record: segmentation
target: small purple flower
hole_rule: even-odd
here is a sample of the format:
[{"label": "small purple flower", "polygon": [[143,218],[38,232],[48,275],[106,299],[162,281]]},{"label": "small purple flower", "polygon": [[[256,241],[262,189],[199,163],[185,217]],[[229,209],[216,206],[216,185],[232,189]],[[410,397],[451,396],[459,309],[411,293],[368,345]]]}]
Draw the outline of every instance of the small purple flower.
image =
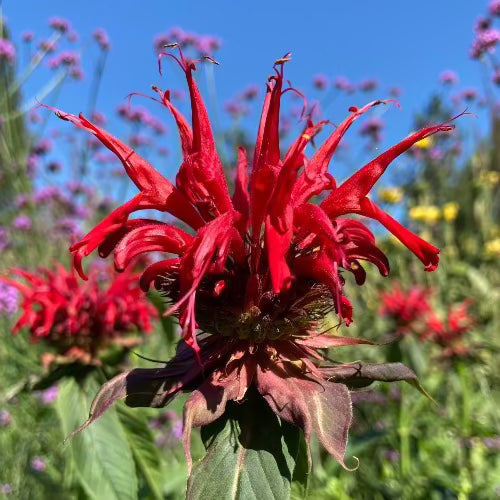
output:
[{"label": "small purple flower", "polygon": [[373,79],[366,79],[359,84],[359,89],[364,92],[367,92],[375,90],[378,86],[378,84],[377,80]]},{"label": "small purple flower", "polygon": [[49,26],[53,29],[62,33],[64,33],[68,31],[70,27],[70,23],[66,20],[56,17],[54,17],[49,20]]},{"label": "small purple flower", "polygon": [[110,39],[107,33],[104,29],[100,28],[94,32],[94,37],[97,42],[102,50],[105,51],[109,51],[111,47]]},{"label": "small purple flower", "polygon": [[32,459],[30,464],[32,470],[38,473],[42,473],[46,470],[47,466],[45,461],[42,457],[37,456]]},{"label": "small purple flower", "polygon": [[472,88],[471,88],[463,91],[462,95],[465,100],[467,101],[471,101],[475,100],[478,96],[478,92],[476,89]]},{"label": "small purple flower", "polygon": [[104,126],[106,125],[108,121],[107,117],[103,113],[98,111],[94,111],[92,115],[92,121],[98,126]]},{"label": "small purple flower", "polygon": [[341,91],[345,91],[347,92],[352,86],[348,79],[344,77],[338,77],[334,79],[334,85],[336,89]]},{"label": "small purple flower", "polygon": [[500,16],[500,0],[493,0],[490,2],[489,9],[490,13],[494,16]]},{"label": "small purple flower", "polygon": [[11,414],[6,410],[2,410],[0,413],[0,427],[5,427],[9,426],[12,420]]},{"label": "small purple flower", "polygon": [[41,50],[47,53],[52,53],[56,51],[57,50],[57,46],[55,43],[48,40],[44,40],[40,42],[39,46],[40,50]]},{"label": "small purple flower", "polygon": [[484,53],[489,52],[489,53],[493,52],[496,45],[500,39],[500,32],[495,29],[492,28],[480,31],[477,37],[473,44],[471,51],[471,59],[479,59]]},{"label": "small purple flower", "polygon": [[444,156],[444,154],[443,150],[439,147],[433,147],[429,152],[429,157],[431,161],[438,162],[442,160]]},{"label": "small purple flower", "polygon": [[440,82],[444,85],[448,85],[452,86],[457,84],[459,80],[457,73],[451,70],[446,70],[441,73],[441,74],[439,78]]},{"label": "small purple flower", "polygon": [[58,189],[53,187],[45,187],[35,192],[33,196],[33,201],[36,203],[43,203],[48,201],[54,199],[58,198],[58,193],[59,195]]},{"label": "small purple flower", "polygon": [[483,439],[483,443],[487,448],[496,450],[500,450],[500,437],[496,436],[498,437],[491,438],[487,438]]},{"label": "small purple flower", "polygon": [[26,193],[22,193],[18,195],[17,195],[15,199],[14,203],[17,209],[21,209],[26,207],[30,201],[30,197]]},{"label": "small purple flower", "polygon": [[41,122],[41,117],[39,113],[35,110],[34,110],[29,113],[29,119],[30,123],[37,124]]},{"label": "small purple flower", "polygon": [[40,161],[39,157],[36,155],[32,154],[28,156],[27,163],[27,170],[30,177],[33,177],[37,172],[39,167]]},{"label": "small purple flower", "polygon": [[396,450],[386,450],[384,453],[384,459],[385,459],[390,462],[395,462],[399,461],[400,457],[400,453]]},{"label": "small purple flower", "polygon": [[30,217],[26,215],[20,215],[14,219],[12,223],[13,228],[18,230],[21,231],[28,231],[32,229],[32,221]]},{"label": "small purple flower", "polygon": [[28,43],[32,42],[34,38],[35,35],[33,31],[29,30],[22,33],[21,37],[23,42]]},{"label": "small purple flower", "polygon": [[482,17],[477,20],[475,27],[475,33],[479,33],[486,30],[490,28],[491,24],[491,19]]},{"label": "small purple flower", "polygon": [[497,69],[494,74],[493,77],[493,82],[496,84],[494,85],[500,86],[500,69]]},{"label": "small purple flower", "polygon": [[0,283],[0,314],[5,314],[9,316],[17,312],[19,304],[19,297],[18,292],[15,288],[2,283]]},{"label": "small purple flower", "polygon": [[0,60],[6,60],[12,64],[15,62],[16,56],[16,50],[14,46],[10,40],[4,39],[0,39]]},{"label": "small purple flower", "polygon": [[47,406],[51,404],[57,399],[59,388],[57,385],[55,385],[37,393],[37,396],[43,404]]},{"label": "small purple flower", "polygon": [[325,90],[328,86],[328,80],[326,76],[322,75],[316,75],[313,79],[313,86],[318,90]]},{"label": "small purple flower", "polygon": [[71,69],[70,74],[71,78],[75,79],[73,80],[81,81],[85,79],[85,74],[82,68],[80,67],[75,67]]},{"label": "small purple flower", "polygon": [[396,86],[397,87],[391,87],[389,90],[389,95],[392,97],[396,98],[400,97],[402,93],[402,89],[401,88]]},{"label": "small purple flower", "polygon": [[385,126],[385,123],[381,119],[377,118],[371,118],[366,121],[364,125],[360,130],[360,135],[369,137],[374,143],[378,143],[382,141],[383,135],[382,137],[382,132]]},{"label": "small purple flower", "polygon": [[224,109],[233,119],[237,119],[243,116],[248,115],[249,109],[241,102],[236,100],[232,100],[225,103],[224,105]]},{"label": "small purple flower", "polygon": [[241,97],[243,100],[248,101],[252,101],[256,99],[259,95],[260,91],[259,87],[255,85],[250,85],[252,86],[249,86],[242,92]]},{"label": "small purple flower", "polygon": [[34,145],[31,152],[36,155],[44,155],[51,151],[53,148],[53,142],[47,139],[43,139],[45,140],[41,140]]},{"label": "small purple flower", "polygon": [[7,483],[3,483],[5,484],[0,484],[0,494],[7,495],[9,495],[11,492],[12,494],[13,489],[11,485]]},{"label": "small purple flower", "polygon": [[178,440],[180,440],[182,436],[183,430],[183,421],[180,419],[176,419],[172,424],[171,430],[172,436]]}]

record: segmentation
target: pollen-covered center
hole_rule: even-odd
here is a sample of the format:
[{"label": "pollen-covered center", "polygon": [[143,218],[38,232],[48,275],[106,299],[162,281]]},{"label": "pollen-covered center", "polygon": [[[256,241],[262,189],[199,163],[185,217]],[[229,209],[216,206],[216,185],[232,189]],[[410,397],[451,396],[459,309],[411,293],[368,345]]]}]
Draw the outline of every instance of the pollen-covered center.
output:
[{"label": "pollen-covered center", "polygon": [[[334,310],[333,300],[326,286],[312,280],[297,281],[286,293],[276,294],[268,290],[262,294],[257,304],[245,304],[245,291],[248,283],[247,276],[236,276],[229,280],[211,276],[203,279],[196,293],[195,317],[199,329],[207,333],[242,339],[257,343],[300,335],[312,331],[319,331],[328,314]],[[170,275],[163,280],[161,290],[170,302],[175,303],[181,296],[178,276]]]}]

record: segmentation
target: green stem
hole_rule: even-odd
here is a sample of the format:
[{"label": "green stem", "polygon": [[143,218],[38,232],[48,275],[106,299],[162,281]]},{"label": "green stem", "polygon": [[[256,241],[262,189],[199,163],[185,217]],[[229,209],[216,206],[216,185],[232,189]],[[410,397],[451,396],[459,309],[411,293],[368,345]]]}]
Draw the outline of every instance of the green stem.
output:
[{"label": "green stem", "polygon": [[410,412],[409,403],[406,392],[406,388],[403,384],[401,388],[401,393],[399,417],[399,427],[398,431],[400,438],[400,452],[401,472],[403,476],[407,476],[410,470],[411,465],[410,446],[410,421],[409,416]]}]

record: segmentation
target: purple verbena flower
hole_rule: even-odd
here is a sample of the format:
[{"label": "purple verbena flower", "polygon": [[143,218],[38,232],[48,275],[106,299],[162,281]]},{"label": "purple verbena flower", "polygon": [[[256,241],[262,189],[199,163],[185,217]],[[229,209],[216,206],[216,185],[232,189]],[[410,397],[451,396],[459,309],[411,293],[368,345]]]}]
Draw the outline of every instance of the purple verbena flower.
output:
[{"label": "purple verbena flower", "polygon": [[0,39],[0,60],[5,60],[12,64],[15,62],[16,56],[16,50],[14,46],[10,40],[4,39]]},{"label": "purple verbena flower", "polygon": [[0,427],[5,427],[9,426],[12,420],[11,414],[6,410],[2,410],[0,413]]},{"label": "purple verbena flower", "polygon": [[109,36],[105,30],[101,28],[98,28],[94,33],[94,37],[97,42],[102,50],[105,51],[109,51],[111,47],[110,39]]},{"label": "purple verbena flower", "polygon": [[458,84],[459,78],[457,74],[457,73],[451,70],[446,70],[441,73],[441,74],[439,78],[440,82],[445,85],[450,85],[450,86]]},{"label": "purple verbena flower", "polygon": [[9,316],[17,312],[19,304],[19,297],[18,292],[15,288],[2,283],[0,283],[0,314],[4,314]]},{"label": "purple verbena flower", "polygon": [[477,37],[473,44],[471,51],[471,59],[479,59],[483,54],[487,53],[492,53],[496,45],[500,39],[500,32],[496,29],[492,28],[480,31]]},{"label": "purple verbena flower", "polygon": [[13,228],[22,231],[27,231],[31,230],[32,226],[32,221],[30,217],[26,215],[19,215],[13,220],[12,224]]},{"label": "purple verbena flower", "polygon": [[33,31],[29,30],[22,33],[21,37],[23,42],[28,43],[29,43],[32,41],[33,41],[35,35]]},{"label": "purple verbena flower", "polygon": [[62,33],[64,33],[68,31],[70,27],[70,23],[66,20],[58,17],[54,17],[49,20],[49,26],[53,29]]},{"label": "purple verbena flower", "polygon": [[45,460],[41,457],[37,456],[32,459],[30,464],[32,470],[38,473],[44,473],[47,467]]},{"label": "purple verbena flower", "polygon": [[313,86],[318,90],[325,90],[328,86],[328,79],[323,75],[316,75],[313,79]]},{"label": "purple verbena flower", "polygon": [[9,484],[9,483],[5,483],[0,485],[0,493],[4,495],[9,495],[13,490],[12,485]]},{"label": "purple verbena flower", "polygon": [[47,406],[53,403],[57,398],[59,390],[59,386],[55,385],[37,393],[37,396],[43,404]]},{"label": "purple verbena flower", "polygon": [[500,0],[492,0],[489,5],[489,10],[492,16],[500,16]]},{"label": "purple verbena flower", "polygon": [[367,92],[375,90],[378,86],[378,84],[377,80],[373,79],[366,79],[359,84],[359,89],[364,92]]}]

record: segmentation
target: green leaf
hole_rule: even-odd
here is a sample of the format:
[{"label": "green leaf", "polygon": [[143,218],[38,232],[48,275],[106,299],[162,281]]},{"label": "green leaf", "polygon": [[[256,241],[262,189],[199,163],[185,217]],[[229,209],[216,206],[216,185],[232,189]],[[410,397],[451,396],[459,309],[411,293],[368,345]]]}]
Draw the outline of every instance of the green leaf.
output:
[{"label": "green leaf", "polygon": [[[138,487],[134,462],[128,441],[114,408],[110,408],[99,421],[85,431],[77,435],[69,442],[78,480],[90,499],[101,500],[136,500]],[[85,419],[93,397],[99,386],[92,378],[88,378],[84,387],[80,386],[72,378],[67,380],[62,384],[57,400],[56,409],[59,416],[64,434],[68,435]]]},{"label": "green leaf", "polygon": [[303,471],[295,465],[303,462],[303,449],[299,439],[300,433],[295,431],[289,424],[283,424],[271,410],[263,398],[253,390],[248,390],[245,402],[240,404],[232,403],[228,404],[226,414],[212,424],[202,427],[202,438],[207,448],[207,455],[194,466],[188,481],[187,496],[188,500],[282,500],[290,498],[291,484],[295,474],[302,479]]},{"label": "green leaf", "polygon": [[161,460],[154,438],[144,414],[139,410],[130,409],[123,405],[118,405],[117,410],[118,416],[125,432],[135,460],[138,469],[149,489],[152,497],[159,500],[163,499],[162,491],[163,475]]}]

